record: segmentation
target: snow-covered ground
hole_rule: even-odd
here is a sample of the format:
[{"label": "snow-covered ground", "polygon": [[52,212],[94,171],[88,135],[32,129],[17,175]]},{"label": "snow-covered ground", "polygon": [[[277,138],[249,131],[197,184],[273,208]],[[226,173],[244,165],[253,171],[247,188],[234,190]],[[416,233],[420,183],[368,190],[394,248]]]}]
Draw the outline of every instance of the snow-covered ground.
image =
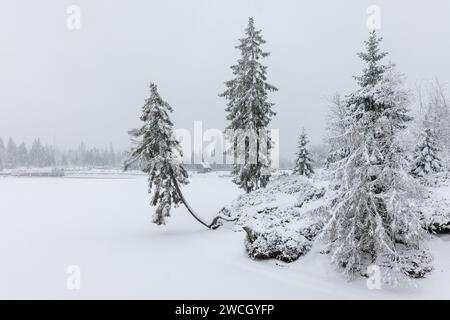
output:
[{"label": "snow-covered ground", "polygon": [[[245,233],[233,231],[226,226],[210,232],[191,218],[183,207],[175,208],[167,226],[159,227],[151,223],[151,209],[148,205],[147,182],[145,176],[129,175],[78,175],[61,178],[32,178],[0,177],[0,298],[53,298],[70,299],[91,298],[208,299],[222,298],[247,299],[332,299],[389,299],[436,298],[450,299],[450,236],[435,237],[429,241],[434,257],[434,270],[428,278],[416,282],[417,287],[407,286],[369,290],[364,279],[348,282],[332,268],[327,257],[314,250],[293,263],[287,264],[272,260],[256,261],[248,258],[243,244]],[[183,189],[192,206],[206,218],[211,218],[222,208],[242,193],[224,173],[194,174],[190,184]],[[67,290],[67,266],[78,265],[81,271],[81,290]],[[440,187],[440,194],[450,195],[450,187]]]}]

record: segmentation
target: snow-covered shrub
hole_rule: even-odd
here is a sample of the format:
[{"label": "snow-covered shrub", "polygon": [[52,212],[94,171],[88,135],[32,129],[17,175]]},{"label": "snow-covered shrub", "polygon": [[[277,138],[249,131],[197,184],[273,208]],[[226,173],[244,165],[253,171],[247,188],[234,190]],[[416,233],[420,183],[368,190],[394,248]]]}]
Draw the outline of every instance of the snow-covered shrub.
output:
[{"label": "snow-covered shrub", "polygon": [[[423,248],[419,250],[412,248],[400,245],[403,248],[399,248],[400,255],[397,261],[398,265],[389,261],[388,265],[395,268],[398,268],[400,272],[406,275],[410,278],[416,279],[420,278],[424,278],[427,274],[431,272],[433,268],[432,263],[432,255],[428,249]],[[385,275],[389,276],[390,273],[388,269]]]},{"label": "snow-covered shrub", "polygon": [[290,262],[294,261],[309,251],[315,238],[321,231],[328,216],[323,206],[303,213],[298,207],[290,207],[280,211],[277,207],[268,208],[259,212],[259,220],[248,221],[243,228],[247,234],[245,245],[248,253],[250,257],[260,259],[274,258],[286,262]]},{"label": "snow-covered shrub", "polygon": [[427,186],[432,187],[439,187],[450,186],[450,172],[448,171],[441,171],[443,172],[431,173],[422,180],[422,183]]},{"label": "snow-covered shrub", "polygon": [[419,251],[415,250],[411,252],[404,251],[408,253],[403,260],[403,265],[401,269],[402,272],[412,278],[424,278],[427,274],[431,272],[433,268],[432,263],[432,258],[430,253],[428,249],[424,249]]},{"label": "snow-covered shrub", "polygon": [[310,250],[314,238],[319,234],[328,218],[328,213],[325,209],[325,188],[319,188],[313,185],[310,179],[303,176],[295,175],[291,176],[277,176],[271,181],[266,188],[257,190],[249,194],[242,195],[228,206],[221,210],[220,215],[238,218],[235,224],[235,230],[245,230],[247,234],[245,245],[250,257],[258,259],[273,258],[288,262],[293,261]]},{"label": "snow-covered shrub", "polygon": [[[234,201],[220,211],[221,215],[238,218],[236,224],[238,228],[252,221],[261,221],[267,219],[273,219],[280,216],[298,216],[302,213],[312,209],[308,204],[314,203],[317,207],[324,204],[325,188],[315,186],[312,181],[303,176],[292,175],[290,176],[274,176],[266,188],[256,190],[249,194],[242,194]],[[272,210],[269,214],[265,214],[268,210]]]},{"label": "snow-covered shrub", "polygon": [[399,280],[401,280],[398,275],[401,274],[406,275],[408,279],[418,279],[426,277],[433,269],[432,261],[433,261],[431,253],[429,249],[423,248],[419,249],[399,244],[398,249],[399,254],[397,259],[393,260],[391,255],[387,254],[379,257],[377,262],[377,266],[381,267],[381,277],[384,284],[391,286],[395,286],[399,284]]},{"label": "snow-covered shrub", "polygon": [[289,227],[285,225],[279,225],[277,226],[273,226],[266,229],[259,230],[248,227],[242,228],[246,231],[247,235],[245,242],[245,246],[249,256],[256,259],[269,259],[274,258],[286,262],[290,262],[294,261],[309,250],[311,246],[311,242],[299,233],[298,231],[289,229]]},{"label": "snow-covered shrub", "polygon": [[322,198],[325,194],[326,190],[322,187],[323,188],[311,188],[299,194],[296,205],[300,208],[306,203]]},{"label": "snow-covered shrub", "polygon": [[419,209],[422,216],[422,221],[424,228],[431,233],[450,233],[450,201],[444,198],[439,198],[438,196],[434,195],[435,191],[430,193],[426,199],[422,203]]}]

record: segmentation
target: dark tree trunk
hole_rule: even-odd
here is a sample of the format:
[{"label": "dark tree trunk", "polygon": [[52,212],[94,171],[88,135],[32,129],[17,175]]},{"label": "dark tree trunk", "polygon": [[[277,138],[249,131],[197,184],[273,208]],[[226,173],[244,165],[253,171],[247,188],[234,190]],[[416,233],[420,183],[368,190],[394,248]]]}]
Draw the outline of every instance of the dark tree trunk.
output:
[{"label": "dark tree trunk", "polygon": [[208,224],[205,222],[199,217],[188,203],[184,197],[179,186],[178,182],[175,178],[172,171],[171,171],[170,175],[176,190],[180,198],[187,209],[194,218],[200,223],[206,227],[210,229],[215,229],[217,228],[221,225],[218,223],[220,219],[227,221],[233,221],[237,220],[237,218],[231,219],[232,218],[229,219],[225,217],[219,216],[219,215],[214,218],[210,224]]}]

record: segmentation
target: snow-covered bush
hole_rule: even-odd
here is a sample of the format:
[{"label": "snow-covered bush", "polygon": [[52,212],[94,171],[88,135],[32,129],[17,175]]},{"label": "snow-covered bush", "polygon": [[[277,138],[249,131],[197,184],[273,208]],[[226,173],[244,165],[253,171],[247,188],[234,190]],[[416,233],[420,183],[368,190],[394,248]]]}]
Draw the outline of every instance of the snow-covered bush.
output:
[{"label": "snow-covered bush", "polygon": [[248,227],[242,228],[246,231],[247,235],[245,242],[246,249],[250,257],[257,259],[269,259],[274,258],[286,262],[290,262],[294,261],[309,250],[311,246],[311,242],[302,235],[296,230],[291,229],[285,225],[279,225],[259,230]]},{"label": "snow-covered bush", "polygon": [[422,216],[422,221],[424,228],[431,233],[450,233],[450,201],[445,198],[439,198],[439,196],[435,195],[436,191],[432,190],[435,192],[430,192],[428,196],[422,203],[419,209]]},{"label": "snow-covered bush", "polygon": [[431,254],[428,249],[421,248],[421,250],[417,250],[405,247],[403,250],[400,250],[401,254],[401,258],[402,264],[400,268],[400,271],[411,278],[424,278],[427,274],[431,272],[433,268],[432,263],[432,258]]},{"label": "snow-covered bush", "polygon": [[450,186],[450,171],[442,171],[440,172],[435,173],[431,173],[426,177],[427,178],[422,180],[423,184],[429,187],[439,187]]},{"label": "snow-covered bush", "polygon": [[383,282],[388,285],[395,286],[399,283],[400,278],[397,276],[400,274],[406,275],[409,279],[418,279],[426,277],[433,269],[431,252],[426,248],[413,248],[402,244],[398,244],[398,253],[399,251],[398,259],[392,260],[391,255],[387,254],[379,257],[377,264],[378,265],[383,268]]},{"label": "snow-covered bush", "polygon": [[326,191],[325,188],[321,187],[323,188],[311,188],[303,192],[298,195],[297,200],[296,206],[300,208],[305,204],[312,201],[317,200],[321,198],[325,195]]},{"label": "snow-covered bush", "polygon": [[314,186],[310,180],[303,176],[294,175],[292,176],[277,176],[264,188],[241,196],[228,206],[222,209],[220,214],[225,216],[238,217],[235,223],[235,230],[245,230],[247,234],[245,245],[250,257],[258,259],[274,258],[287,262],[293,261],[310,250],[314,238],[319,234],[328,218],[328,214],[325,208],[325,188]]},{"label": "snow-covered bush", "polygon": [[267,208],[258,212],[258,217],[252,221],[248,221],[243,227],[247,234],[245,244],[249,257],[261,259],[274,258],[286,262],[290,262],[294,261],[309,251],[315,238],[321,231],[328,216],[323,206],[304,212],[298,207],[293,206],[282,210],[276,207]]}]

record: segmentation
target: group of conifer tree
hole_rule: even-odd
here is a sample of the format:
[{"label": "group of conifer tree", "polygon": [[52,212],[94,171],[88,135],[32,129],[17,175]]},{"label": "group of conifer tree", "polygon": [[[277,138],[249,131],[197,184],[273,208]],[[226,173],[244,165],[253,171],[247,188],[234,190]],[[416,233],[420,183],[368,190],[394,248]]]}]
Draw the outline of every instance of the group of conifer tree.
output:
[{"label": "group of conifer tree", "polygon": [[[332,188],[334,195],[329,204],[330,218],[324,229],[321,237],[328,245],[332,261],[350,277],[365,272],[367,266],[374,264],[381,265],[392,271],[408,272],[412,257],[426,255],[428,251],[423,246],[423,233],[417,212],[413,207],[416,199],[420,199],[420,193],[413,176],[422,176],[430,171],[438,171],[441,167],[432,131],[426,128],[416,149],[412,169],[399,138],[413,118],[408,114],[409,94],[403,87],[403,77],[396,69],[394,64],[384,62],[387,53],[380,50],[381,39],[375,31],[371,31],[368,39],[365,43],[365,51],[358,54],[365,64],[361,75],[355,77],[358,88],[343,99],[337,98],[335,102],[339,107],[334,123],[335,133],[326,164],[333,174]],[[222,217],[216,217],[212,223],[206,223],[189,206],[181,193],[180,186],[188,183],[188,175],[180,161],[182,150],[173,133],[173,125],[170,119],[171,107],[159,95],[155,84],[150,84],[150,97],[146,101],[141,114],[142,127],[130,132],[136,143],[125,166],[140,162],[148,175],[149,189],[152,193],[151,205],[155,206],[154,223],[164,224],[173,206],[183,202],[193,216],[205,226],[213,228]],[[244,36],[237,47],[241,54],[236,65],[231,66],[234,78],[225,82],[226,90],[219,95],[227,100],[226,106],[228,125],[227,129],[240,130],[254,130],[256,134],[268,137],[268,126],[275,113],[267,95],[277,90],[267,79],[267,67],[260,62],[269,55],[260,47],[265,43],[259,30],[255,29],[254,22],[250,17]],[[250,141],[244,139],[244,161],[234,165],[233,174],[235,183],[247,192],[266,186],[269,180],[271,162],[267,152],[271,147],[270,137],[261,142],[258,138],[256,148],[250,148]],[[310,155],[307,147],[308,139],[304,131],[300,134],[294,173],[310,177],[314,172]],[[246,160],[256,156],[256,163]],[[237,148],[238,141],[233,141],[233,147]]]},{"label": "group of conifer tree", "polygon": [[[231,66],[234,78],[225,82],[226,90],[219,95],[227,100],[227,119],[229,123],[227,129],[237,132],[250,130],[257,137],[255,145],[251,145],[250,137],[241,138],[237,135],[232,142],[236,150],[242,147],[243,154],[237,155],[244,161],[235,161],[233,172],[235,177],[233,181],[247,192],[266,186],[270,177],[270,167],[271,163],[269,153],[272,146],[268,130],[268,126],[275,113],[272,109],[273,105],[268,99],[268,93],[278,89],[266,81],[267,75],[267,66],[262,65],[261,60],[269,55],[260,48],[265,42],[261,35],[261,30],[255,29],[253,18],[250,18],[244,36],[236,48],[240,50],[241,55],[236,65]],[[182,156],[182,151],[179,143],[174,136],[173,125],[170,119],[170,114],[173,110],[169,104],[160,97],[155,84],[150,83],[150,96],[145,102],[140,119],[143,123],[142,128],[131,130],[130,134],[135,144],[125,165],[126,170],[136,163],[149,175],[149,190],[152,194],[151,205],[156,207],[153,220],[157,224],[164,224],[173,206],[183,203],[194,217],[205,226],[212,228],[218,225],[219,220],[228,218],[219,216],[214,219],[212,223],[207,223],[195,213],[181,193],[180,186],[188,183],[188,176],[180,160]]]}]

